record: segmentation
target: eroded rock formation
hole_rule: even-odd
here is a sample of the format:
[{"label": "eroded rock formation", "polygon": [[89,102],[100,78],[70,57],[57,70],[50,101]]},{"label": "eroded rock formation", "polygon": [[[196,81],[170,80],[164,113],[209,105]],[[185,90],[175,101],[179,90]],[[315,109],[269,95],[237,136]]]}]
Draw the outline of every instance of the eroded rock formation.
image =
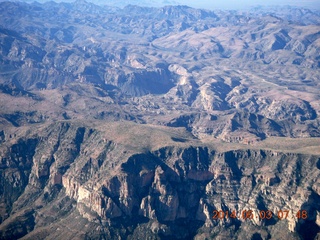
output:
[{"label": "eroded rock formation", "polygon": [[[148,237],[155,238],[201,238],[205,236],[210,238],[217,234],[226,234],[227,229],[235,229],[227,233],[234,238],[241,238],[245,232],[251,236],[264,232],[274,238],[304,238],[307,233],[304,229],[309,228],[308,233],[314,237],[320,229],[319,223],[320,205],[319,170],[320,156],[292,153],[283,153],[272,150],[242,149],[223,152],[204,146],[190,146],[186,143],[165,146],[145,152],[126,152],[126,148],[111,138],[107,140],[102,132],[94,128],[79,126],[66,122],[51,125],[31,138],[17,138],[16,143],[6,142],[1,149],[1,177],[2,181],[1,210],[1,236],[5,239],[11,236],[29,238],[40,235],[39,230],[45,230],[50,237],[58,228],[62,231],[68,231],[68,226],[61,226],[63,220],[75,213],[78,217],[70,221],[76,221],[80,218],[87,222],[87,226],[95,226],[106,231],[101,237],[114,239],[119,237],[138,238],[142,228],[149,228]],[[274,212],[272,219],[243,219],[239,216],[243,210],[252,210],[256,217],[261,210]],[[239,218],[231,218],[213,219],[214,210],[237,211]],[[281,210],[290,212],[286,220],[279,220],[276,214]],[[296,218],[296,212],[306,210],[309,217],[305,220]],[[88,236],[97,237],[102,232],[90,232]],[[74,230],[81,232],[80,226]],[[53,214],[54,209],[60,209]]]}]

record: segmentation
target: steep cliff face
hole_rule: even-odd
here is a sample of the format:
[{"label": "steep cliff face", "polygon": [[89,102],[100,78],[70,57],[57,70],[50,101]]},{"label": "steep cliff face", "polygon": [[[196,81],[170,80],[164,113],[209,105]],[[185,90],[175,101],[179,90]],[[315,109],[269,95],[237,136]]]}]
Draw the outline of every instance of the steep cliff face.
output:
[{"label": "steep cliff face", "polygon": [[[302,239],[315,239],[320,229],[319,219],[320,213],[320,156],[294,153],[282,153],[271,150],[245,149],[226,151],[215,150],[212,146],[191,146],[186,142],[172,143],[156,148],[152,147],[138,152],[118,143],[119,136],[111,135],[93,127],[63,122],[44,127],[37,135],[30,134],[20,139],[19,133],[16,138],[4,142],[1,147],[1,225],[1,239],[23,238],[32,239],[46,235],[52,238],[60,238],[68,236],[69,238],[84,237],[114,239],[120,238],[137,239],[144,235],[153,239],[199,239],[212,238],[217,235],[237,239],[251,239],[258,235],[263,239],[271,238]],[[214,210],[237,212],[238,218],[228,218],[214,219]],[[244,219],[240,217],[243,210],[252,210],[255,215],[254,219]],[[263,219],[258,217],[261,210],[274,212],[271,219]],[[288,218],[279,220],[277,214],[280,210],[288,212]],[[296,214],[303,210],[307,211],[307,217],[298,219]]]},{"label": "steep cliff face", "polygon": [[1,196],[1,222],[9,216],[9,214],[12,210],[13,206],[16,201],[24,191],[28,184],[29,175],[30,175],[33,163],[33,157],[35,153],[35,149],[37,144],[37,139],[29,139],[25,141],[19,139],[16,143],[12,144],[9,149],[3,148],[1,150],[1,186],[0,190]]}]

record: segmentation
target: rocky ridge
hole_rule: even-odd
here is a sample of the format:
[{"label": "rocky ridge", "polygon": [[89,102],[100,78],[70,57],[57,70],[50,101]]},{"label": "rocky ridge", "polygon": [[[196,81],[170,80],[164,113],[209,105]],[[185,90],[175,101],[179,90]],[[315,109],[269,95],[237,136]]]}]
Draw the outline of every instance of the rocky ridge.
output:
[{"label": "rocky ridge", "polygon": [[[279,9],[255,9],[249,12],[194,9],[186,6],[142,7],[131,5],[121,8],[97,5],[83,1],[71,3],[41,3],[0,2],[0,239],[250,239],[318,239],[320,228],[320,166],[319,37],[319,12],[287,7]],[[214,210],[241,212],[250,208],[256,216],[263,210],[279,211],[288,209],[289,217],[280,221],[275,214],[270,220],[231,218],[213,220]],[[296,213],[303,210],[309,212],[306,219],[297,218]]]},{"label": "rocky ridge", "polygon": [[[1,202],[1,239],[21,237],[25,239],[33,239],[45,233],[48,238],[67,236],[71,238],[82,237],[113,239],[121,238],[136,239],[147,229],[146,235],[152,239],[169,238],[188,239],[192,237],[196,239],[211,238],[218,235],[240,239],[251,229],[249,239],[255,234],[263,237],[299,239],[311,235],[315,238],[320,228],[318,221],[320,213],[319,198],[320,192],[319,173],[320,156],[295,153],[283,153],[272,150],[238,149],[223,151],[195,139],[187,139],[185,133],[172,131],[172,136],[163,133],[166,128],[152,130],[172,140],[166,143],[158,141],[148,146],[138,143],[144,151],[135,151],[136,147],[131,147],[120,143],[123,136],[116,134],[110,134],[114,127],[122,127],[126,125],[108,127],[105,123],[100,129],[67,122],[62,122],[44,127],[39,131],[22,138],[18,135],[1,146],[2,193]],[[279,220],[274,216],[271,220],[247,219],[231,219],[213,220],[213,213],[215,209],[227,211],[251,209],[257,214],[262,210],[270,210],[276,212],[280,210],[289,210],[290,216],[285,220]],[[307,220],[298,219],[293,215],[301,209],[307,210],[309,215]],[[75,227],[72,232],[68,229],[73,223]],[[131,127],[144,128],[132,124]],[[132,134],[131,138],[140,138]]]},{"label": "rocky ridge", "polygon": [[[320,135],[318,118],[320,106],[318,93],[319,83],[319,45],[318,12],[304,10],[310,18],[294,18],[299,12],[294,8],[285,8],[281,11],[272,9],[263,10],[257,9],[253,12],[212,11],[196,9],[185,6],[168,6],[160,8],[149,8],[130,5],[122,9],[105,6],[98,6],[84,1],[80,3],[36,3],[32,4],[5,2],[1,3],[1,98],[8,102],[12,94],[27,98],[28,106],[10,106],[0,111],[2,120],[17,126],[27,122],[41,122],[57,119],[81,118],[108,119],[122,119],[153,124],[182,126],[188,128],[195,135],[209,134],[226,141],[240,141],[232,135],[246,135],[245,142],[264,139],[269,136],[304,137],[316,137]],[[54,113],[39,105],[48,106],[55,102]]]}]

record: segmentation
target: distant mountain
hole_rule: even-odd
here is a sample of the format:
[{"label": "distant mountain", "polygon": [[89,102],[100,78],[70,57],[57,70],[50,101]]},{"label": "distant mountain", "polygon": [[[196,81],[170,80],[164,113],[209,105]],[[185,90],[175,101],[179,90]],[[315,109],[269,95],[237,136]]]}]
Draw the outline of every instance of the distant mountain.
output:
[{"label": "distant mountain", "polygon": [[[159,7],[167,5],[179,5],[179,2],[172,0],[151,0],[149,1],[143,0],[97,0],[89,0],[91,1],[86,1],[99,5],[105,5],[117,7],[123,7],[129,5],[145,6],[154,7]],[[81,3],[79,2],[83,2],[86,0],[79,0],[75,1],[71,0],[67,1],[58,1],[60,0],[54,2],[76,2]],[[36,2],[42,3],[49,2],[49,1],[44,0],[40,0]],[[26,2],[31,3],[35,1],[31,0],[25,0],[22,2]]]},{"label": "distant mountain", "polygon": [[0,239],[257,239],[319,239],[320,189],[320,47],[319,12],[310,10],[290,7],[272,8],[256,8],[251,11],[236,11],[196,9],[184,5],[155,7],[149,1],[147,6],[129,5],[119,7],[82,1],[49,3],[0,2]]},{"label": "distant mountain", "polygon": [[180,4],[176,1],[172,0],[149,0],[151,1],[143,0],[123,0],[119,1],[115,0],[110,0],[106,1],[100,0],[96,0],[95,4],[104,5],[109,5],[113,6],[122,7],[129,5],[148,6],[156,7],[160,7],[166,5],[176,5]]}]

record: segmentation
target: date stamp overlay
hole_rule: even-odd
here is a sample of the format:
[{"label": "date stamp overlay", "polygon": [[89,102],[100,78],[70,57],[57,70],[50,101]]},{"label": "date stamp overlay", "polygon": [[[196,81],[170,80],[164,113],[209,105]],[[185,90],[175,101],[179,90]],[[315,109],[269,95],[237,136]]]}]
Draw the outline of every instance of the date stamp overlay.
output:
[{"label": "date stamp overlay", "polygon": [[235,210],[231,211],[215,210],[214,209],[212,218],[215,220],[230,219],[244,219],[242,220],[252,219],[256,218],[260,220],[266,220],[275,219],[282,220],[294,217],[298,219],[302,219],[304,220],[308,219],[308,212],[305,210],[300,210],[294,213],[293,213],[288,210],[280,210],[273,212],[269,210],[261,210],[257,212],[253,211],[254,210],[246,209],[248,210],[237,211]]}]

